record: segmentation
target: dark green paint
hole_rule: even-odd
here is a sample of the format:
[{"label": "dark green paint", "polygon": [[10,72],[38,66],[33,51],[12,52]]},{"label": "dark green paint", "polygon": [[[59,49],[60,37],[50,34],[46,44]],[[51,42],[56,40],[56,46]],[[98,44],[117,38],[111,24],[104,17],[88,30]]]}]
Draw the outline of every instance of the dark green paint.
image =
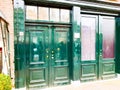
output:
[{"label": "dark green paint", "polygon": [[81,71],[80,80],[82,81],[86,81],[84,82],[88,81],[100,79],[103,79],[112,78],[116,76],[115,73],[115,65],[114,58],[109,59],[108,57],[108,59],[104,59],[103,56],[103,39],[102,24],[102,19],[105,17],[103,16],[92,15],[88,14],[90,15],[86,14],[83,14],[81,18],[85,16],[85,17],[94,18],[96,19],[96,45],[95,49],[96,47],[96,51],[95,53],[96,57],[95,60],[85,61],[81,61],[80,65],[81,67]]},{"label": "dark green paint", "polygon": [[[73,41],[72,39],[73,43],[72,41],[73,45],[72,48],[73,46],[73,52],[72,50],[73,54],[73,66],[72,64],[73,68],[72,70],[73,74],[73,81],[81,79],[80,78],[80,50],[81,52],[80,45],[80,7],[74,6],[72,9],[72,27]],[[76,38],[75,34],[77,34],[75,33],[79,34],[79,37]]]},{"label": "dark green paint", "polygon": [[24,45],[24,14],[25,16],[24,11],[24,4],[22,0],[21,1],[17,1],[17,0],[14,2],[14,39],[15,37],[14,41],[15,53],[15,58],[14,56],[15,60],[15,87],[17,88],[24,87],[25,85],[25,72],[24,74],[25,70],[25,57],[24,48],[25,50]]},{"label": "dark green paint", "polygon": [[115,49],[116,53],[115,56],[116,54],[115,58],[116,56],[115,61],[115,71],[116,73],[120,73],[120,47],[119,49],[120,45],[120,14],[119,17],[116,17],[116,41],[115,39],[116,43],[116,48]]},{"label": "dark green paint", "polygon": [[[59,85],[68,84],[70,83],[69,76],[69,56],[68,58],[69,51],[68,53],[69,45],[69,28],[67,27],[62,26],[62,27],[44,24],[44,26],[42,25],[36,25],[30,26],[32,25],[26,25],[26,48],[25,52],[26,50],[27,72],[27,86],[30,90],[34,88],[41,88],[46,87]],[[42,46],[38,43],[41,42],[42,44]],[[41,52],[42,52],[42,55],[38,54]],[[41,55],[43,57],[40,59]],[[37,41],[34,39],[37,38]],[[38,57],[37,59],[36,61],[36,57]],[[42,47],[41,49],[39,48]]]}]

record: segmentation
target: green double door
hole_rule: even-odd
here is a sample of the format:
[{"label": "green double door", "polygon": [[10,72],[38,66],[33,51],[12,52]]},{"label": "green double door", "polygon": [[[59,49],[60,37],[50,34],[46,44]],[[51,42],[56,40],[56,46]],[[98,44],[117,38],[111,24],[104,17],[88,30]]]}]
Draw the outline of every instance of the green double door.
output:
[{"label": "green double door", "polygon": [[44,25],[31,25],[27,24],[26,27],[26,36],[25,40],[26,44],[26,59],[27,75],[26,79],[27,85],[29,89],[29,90],[34,89],[36,90],[38,88],[46,87],[58,85],[68,84],[70,80],[69,79],[69,60],[68,55],[69,55],[68,51],[69,45],[69,28],[68,28],[64,26],[62,27],[63,26],[58,27],[60,26]]},{"label": "green double door", "polygon": [[80,64],[81,68],[80,80],[83,81],[91,81],[101,79],[106,79],[115,77],[115,60],[114,62],[115,56],[115,18],[111,16],[94,15],[82,14],[81,17],[81,60]]}]

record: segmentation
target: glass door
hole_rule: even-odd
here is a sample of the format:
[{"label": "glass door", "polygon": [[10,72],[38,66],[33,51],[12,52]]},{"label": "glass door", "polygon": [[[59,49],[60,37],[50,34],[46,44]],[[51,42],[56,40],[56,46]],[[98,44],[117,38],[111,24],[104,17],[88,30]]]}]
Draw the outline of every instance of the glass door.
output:
[{"label": "glass door", "polygon": [[98,48],[97,50],[98,46],[97,48],[98,41],[97,39],[98,35],[97,37],[98,29],[98,17],[93,15],[82,15],[81,20],[81,74],[80,78],[82,82],[83,81],[96,80],[97,78],[97,71],[98,67],[97,66],[98,58],[97,54],[98,56]]},{"label": "glass door", "polygon": [[81,81],[88,81],[100,79],[103,79],[115,77],[115,69],[114,54],[115,32],[115,19],[114,17],[95,15],[91,15],[83,14],[81,18],[81,75],[80,77]]}]

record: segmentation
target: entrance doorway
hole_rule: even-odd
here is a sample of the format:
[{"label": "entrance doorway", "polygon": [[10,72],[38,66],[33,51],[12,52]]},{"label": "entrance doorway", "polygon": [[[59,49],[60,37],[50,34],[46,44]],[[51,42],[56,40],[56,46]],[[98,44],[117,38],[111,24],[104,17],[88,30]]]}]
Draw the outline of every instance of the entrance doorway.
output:
[{"label": "entrance doorway", "polygon": [[69,27],[64,26],[60,25],[60,26],[47,25],[43,24],[45,25],[36,24],[36,25],[32,23],[33,24],[26,24],[26,34],[25,38],[26,48],[26,54],[27,72],[27,85],[29,89],[30,90],[34,88],[37,89],[37,88],[53,86],[58,85],[68,84],[70,82],[69,77],[69,54],[68,50],[69,46]]},{"label": "entrance doorway", "polygon": [[114,46],[115,40],[114,42],[115,36],[115,18],[110,16],[91,15],[86,14],[82,14],[81,19],[81,66],[81,73],[80,80],[83,81],[90,81],[100,79],[105,79],[113,77],[115,77],[115,70],[114,53]]}]

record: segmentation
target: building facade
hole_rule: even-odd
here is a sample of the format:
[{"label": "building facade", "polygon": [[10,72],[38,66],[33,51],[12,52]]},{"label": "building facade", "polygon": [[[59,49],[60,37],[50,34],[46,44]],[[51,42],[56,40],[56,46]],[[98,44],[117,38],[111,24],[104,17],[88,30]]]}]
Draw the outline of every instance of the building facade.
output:
[{"label": "building facade", "polygon": [[[0,0],[0,73],[4,73],[5,74],[10,75],[10,76],[12,80],[14,85],[14,35],[13,20],[13,1],[11,0]],[[9,8],[8,6],[9,4]]]},{"label": "building facade", "polygon": [[14,33],[15,61],[15,84],[16,88],[27,87],[25,88],[30,90],[34,89],[48,87],[67,84],[78,81],[79,82],[83,82],[99,80],[113,78],[117,77],[117,73],[120,73],[119,64],[120,64],[119,57],[119,51],[120,53],[119,46],[120,41],[119,39],[120,21],[119,17],[120,10],[119,3],[115,3],[99,1],[79,0],[14,0]]}]

